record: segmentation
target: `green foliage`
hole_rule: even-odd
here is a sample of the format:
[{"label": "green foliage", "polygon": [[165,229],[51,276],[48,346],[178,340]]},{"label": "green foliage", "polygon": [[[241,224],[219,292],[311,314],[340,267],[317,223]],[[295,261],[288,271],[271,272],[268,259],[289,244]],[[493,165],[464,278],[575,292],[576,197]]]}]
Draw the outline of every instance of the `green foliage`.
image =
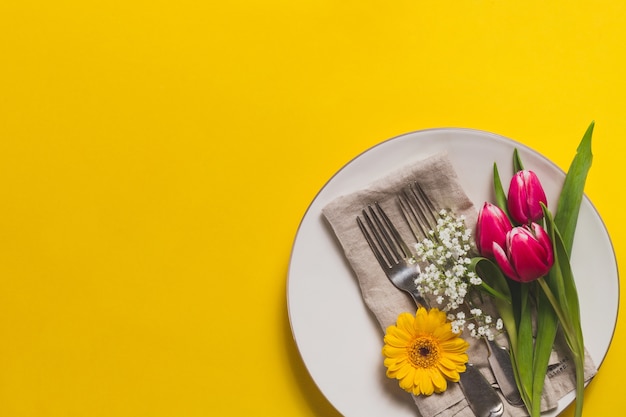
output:
[{"label": "green foliage", "polygon": [[497,166],[494,162],[493,171],[493,177],[494,177],[493,181],[495,197],[495,203],[508,216],[507,199],[506,193],[505,193],[501,182],[500,177]]},{"label": "green foliage", "polygon": [[568,255],[571,253],[580,206],[583,196],[585,183],[587,178],[588,172],[591,166],[593,157],[591,149],[592,136],[595,123],[592,122],[585,133],[577,149],[577,152],[568,170],[558,202],[555,218],[555,225],[560,232],[563,239],[565,249]]}]

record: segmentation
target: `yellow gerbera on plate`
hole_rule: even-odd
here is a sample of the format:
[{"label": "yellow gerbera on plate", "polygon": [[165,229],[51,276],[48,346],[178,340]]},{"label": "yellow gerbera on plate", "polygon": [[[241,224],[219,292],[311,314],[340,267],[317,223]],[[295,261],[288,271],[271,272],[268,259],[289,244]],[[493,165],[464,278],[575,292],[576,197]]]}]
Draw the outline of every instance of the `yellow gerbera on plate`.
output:
[{"label": "yellow gerbera on plate", "polygon": [[409,313],[400,314],[395,325],[388,326],[384,340],[385,344],[382,351],[385,358],[384,363],[387,369],[386,373],[388,377],[398,379],[401,387],[414,395],[440,393],[447,389],[447,381],[457,382],[460,378],[460,374],[466,370],[468,343],[457,334],[453,332],[451,324],[447,319],[445,313],[435,308],[429,310],[420,307],[417,311],[415,316]]}]

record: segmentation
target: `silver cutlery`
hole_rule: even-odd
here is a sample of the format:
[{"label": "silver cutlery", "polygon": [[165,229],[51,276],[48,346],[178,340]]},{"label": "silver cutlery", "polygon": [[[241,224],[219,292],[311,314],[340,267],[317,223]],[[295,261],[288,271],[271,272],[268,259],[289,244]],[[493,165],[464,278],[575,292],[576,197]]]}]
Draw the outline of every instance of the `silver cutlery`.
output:
[{"label": "silver cutlery", "polygon": [[[417,290],[414,280],[417,276],[418,271],[414,264],[409,264],[410,252],[397,230],[379,205],[375,204],[362,211],[364,221],[357,217],[357,222],[372,251],[388,279],[400,290],[407,292],[411,296],[418,306],[429,307],[426,301]],[[481,373],[469,362],[465,372],[460,374],[460,386],[467,400],[469,406],[477,417],[501,417],[504,412],[504,405],[499,396],[494,389]]]},{"label": "silver cutlery", "polygon": [[[434,230],[438,221],[440,212],[417,182],[408,186],[399,196],[399,200],[401,211],[417,243],[427,237],[430,230]],[[524,404],[516,384],[514,373],[508,350],[493,340],[483,337],[486,343],[488,351],[488,361],[493,374],[504,397],[510,404],[516,407],[522,407]]]}]

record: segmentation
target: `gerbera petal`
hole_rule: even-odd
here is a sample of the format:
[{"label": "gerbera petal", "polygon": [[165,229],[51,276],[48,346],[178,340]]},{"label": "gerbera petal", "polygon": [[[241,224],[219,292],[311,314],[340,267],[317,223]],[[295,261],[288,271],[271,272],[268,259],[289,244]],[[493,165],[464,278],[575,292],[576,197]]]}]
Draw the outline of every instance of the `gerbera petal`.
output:
[{"label": "gerbera petal", "polygon": [[385,359],[385,366],[387,370],[395,373],[396,372],[401,368],[407,365],[407,361],[405,360],[389,359]]},{"label": "gerbera petal", "polygon": [[398,317],[396,327],[401,330],[409,334],[414,334],[414,326],[415,318],[409,313],[401,313]]},{"label": "gerbera petal", "polygon": [[423,331],[428,334],[432,334],[437,331],[439,327],[446,324],[446,314],[439,310],[434,308],[430,310],[429,309],[426,319],[424,323]]},{"label": "gerbera petal", "polygon": [[395,377],[399,379],[405,378],[410,372],[412,376],[412,371],[414,371],[414,367],[410,366],[403,366],[399,368],[398,368],[395,374]]},{"label": "gerbera petal", "polygon": [[452,362],[445,365],[453,365],[451,366],[446,366],[447,368],[452,369],[458,369],[466,363],[468,362],[468,358],[467,354],[448,354],[447,353],[446,358]]},{"label": "gerbera petal", "polygon": [[407,357],[407,351],[406,347],[397,347],[386,344],[383,348],[382,352],[385,357],[390,358],[401,359]]},{"label": "gerbera petal", "polygon": [[463,353],[469,348],[469,344],[461,338],[457,338],[445,341],[440,343],[440,347],[446,352],[453,353]]},{"label": "gerbera petal", "polygon": [[389,326],[386,331],[386,336],[391,335],[406,341],[408,342],[409,341],[414,337],[413,333],[408,332],[404,329],[400,328],[396,326]]},{"label": "gerbera petal", "polygon": [[447,318],[446,313],[436,308],[434,308],[429,311],[429,314],[431,318],[438,326],[446,324],[447,320]]},{"label": "gerbera petal", "polygon": [[[411,367],[407,367],[403,368],[406,369],[407,373],[401,377],[396,376],[399,380],[399,385],[405,390],[411,392],[413,388],[414,384],[414,380],[415,368]],[[410,377],[409,375],[410,372]]]},{"label": "gerbera petal", "polygon": [[422,369],[416,373],[416,378],[420,378],[418,380],[421,391],[424,395],[431,395],[434,391],[434,387],[430,370],[426,369]]},{"label": "gerbera petal", "polygon": [[399,379],[399,386],[405,390],[411,392],[413,388],[413,386],[412,381],[410,381],[406,378],[403,378]]},{"label": "gerbera petal", "polygon": [[434,330],[433,335],[436,338],[443,342],[453,339],[457,338],[459,334],[452,332],[452,327],[450,323],[446,323],[443,325],[441,325]]},{"label": "gerbera petal", "polygon": [[452,360],[451,355],[443,355],[440,359],[439,364],[440,365],[439,369],[443,368],[452,370],[456,369],[457,365],[458,362]]},{"label": "gerbera petal", "polygon": [[445,367],[440,367],[439,369],[442,374],[449,380],[453,382],[457,382],[460,378],[459,372],[455,369],[449,369]]},{"label": "gerbera petal", "polygon": [[405,348],[410,340],[411,339],[406,339],[397,335],[388,333],[384,338],[384,342],[392,346],[400,348],[404,347]]},{"label": "gerbera petal", "polygon": [[413,394],[418,395],[422,394],[422,387],[420,382],[424,371],[423,369],[416,369],[414,374],[413,377],[414,377],[413,382]]},{"label": "gerbera petal", "polygon": [[413,325],[413,331],[417,334],[422,333],[424,330],[426,324],[425,323],[428,317],[428,313],[426,309],[424,308],[419,308],[416,313],[416,314]]},{"label": "gerbera petal", "polygon": [[[455,370],[456,371],[449,371],[443,372],[442,370],[442,374],[445,375],[445,376],[448,381],[457,382],[461,379],[461,375],[460,372]],[[464,372],[465,372],[465,370],[461,371]]]},{"label": "gerbera petal", "polygon": [[432,371],[431,372],[431,378],[434,386],[434,390],[436,393],[440,393],[446,390],[447,388],[447,384],[446,380],[442,374],[439,370],[434,370]]}]

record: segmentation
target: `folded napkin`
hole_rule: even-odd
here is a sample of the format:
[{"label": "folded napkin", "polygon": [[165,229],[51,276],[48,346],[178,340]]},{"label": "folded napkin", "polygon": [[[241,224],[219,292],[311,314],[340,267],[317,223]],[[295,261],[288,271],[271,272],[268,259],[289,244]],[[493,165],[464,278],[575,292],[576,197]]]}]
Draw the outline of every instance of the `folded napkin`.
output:
[{"label": "folded napkin", "polygon": [[[322,212],[335,234],[358,280],[364,302],[377,319],[383,331],[390,325],[395,324],[398,315],[403,312],[415,313],[416,307],[412,299],[391,284],[375,259],[356,222],[356,218],[368,204],[378,202],[406,239],[407,243],[411,241],[395,196],[410,183],[417,181],[437,207],[444,207],[452,211],[457,217],[465,216],[466,227],[474,230],[477,214],[475,207],[466,195],[458,182],[458,178],[445,152],[401,168],[374,182],[365,189],[339,197],[323,208]],[[558,344],[552,356],[544,390],[542,410],[546,411],[555,408],[559,399],[575,388],[574,367],[567,355],[566,347],[558,348]],[[458,384],[450,383],[446,392],[429,396],[412,396],[421,415],[425,417],[469,417],[473,415]],[[487,362],[487,350],[483,341],[464,335],[465,340],[471,344],[468,353],[470,360],[494,386],[498,386]],[[512,407],[503,399],[506,408],[505,415],[514,417],[527,415],[525,408]],[[596,372],[592,359],[587,354],[585,375],[588,381]],[[485,305],[485,310],[493,310],[493,306]],[[501,336],[500,342],[506,343],[505,338]],[[429,299],[431,306],[438,305]]]}]

